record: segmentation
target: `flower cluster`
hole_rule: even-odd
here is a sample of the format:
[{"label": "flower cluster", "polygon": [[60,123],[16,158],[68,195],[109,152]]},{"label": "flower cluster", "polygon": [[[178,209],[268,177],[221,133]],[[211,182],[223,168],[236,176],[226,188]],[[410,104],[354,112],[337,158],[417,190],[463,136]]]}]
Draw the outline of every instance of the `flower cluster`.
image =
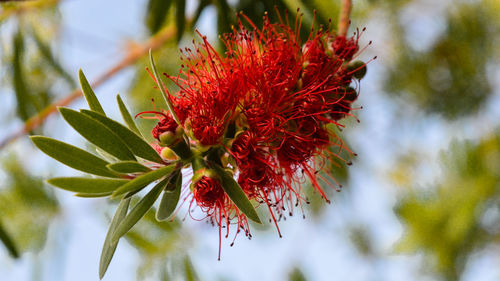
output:
[{"label": "flower cluster", "polygon": [[[217,165],[232,175],[236,179],[246,196],[256,204],[265,205],[280,234],[277,223],[285,211],[292,213],[294,207],[306,201],[301,189],[307,178],[322,197],[328,200],[317,178],[318,172],[333,158],[339,158],[340,151],[344,150],[353,155],[330,127],[344,127],[339,122],[344,118],[352,115],[352,105],[358,95],[358,80],[366,73],[366,63],[354,60],[359,51],[358,43],[359,31],[351,38],[336,35],[328,29],[312,30],[306,42],[302,43],[299,37],[301,19],[298,15],[292,29],[287,20],[272,24],[265,15],[262,29],[258,28],[242,14],[239,26],[222,38],[226,51],[223,55],[215,51],[204,36],[194,47],[181,50],[183,64],[178,76],[167,76],[180,88],[176,94],[168,93],[173,106],[173,112],[166,111],[157,115],[160,120],[152,133],[162,147],[161,156],[170,160],[172,155],[188,161],[192,165],[193,171],[190,194],[190,208],[197,205],[219,229],[226,227],[229,234],[229,225],[234,222],[249,237],[247,218],[235,205],[224,190],[220,176],[213,171],[213,165]],[[246,29],[241,21],[246,21],[252,28]]]}]

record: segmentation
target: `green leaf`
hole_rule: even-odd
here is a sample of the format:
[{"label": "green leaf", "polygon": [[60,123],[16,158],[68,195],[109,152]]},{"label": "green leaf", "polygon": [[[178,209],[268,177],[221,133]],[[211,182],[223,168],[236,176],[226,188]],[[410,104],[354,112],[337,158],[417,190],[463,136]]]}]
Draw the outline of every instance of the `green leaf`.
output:
[{"label": "green leaf", "polygon": [[46,181],[50,184],[60,188],[66,190],[78,193],[89,194],[93,194],[106,193],[115,191],[118,187],[122,186],[131,180],[121,179],[92,178],[68,177],[59,177],[57,178],[53,178]]},{"label": "green leaf", "polygon": [[151,48],[149,51],[149,56],[151,68],[155,79],[156,79],[157,84],[167,105],[167,107],[174,120],[175,120],[177,124],[180,124],[180,121],[175,112],[174,109],[173,105],[170,99],[169,94],[165,91],[165,87],[162,81],[160,76],[158,74],[152,53]]},{"label": "green leaf", "polygon": [[90,109],[93,111],[101,113],[105,116],[105,113],[103,109],[94,92],[91,87],[82,70],[80,68],[79,70],[79,78],[83,94],[84,94],[85,98],[86,99]]},{"label": "green leaf", "polygon": [[217,25],[218,33],[221,34],[227,33],[231,32],[231,21],[230,16],[232,15],[231,10],[226,0],[216,0],[217,16]]},{"label": "green leaf", "polygon": [[156,213],[156,219],[159,221],[164,221],[168,219],[176,209],[180,196],[182,184],[182,174],[179,170],[174,176],[166,187]]},{"label": "green leaf", "polygon": [[144,174],[135,178],[119,188],[113,192],[112,199],[122,195],[126,193],[133,192],[137,191],[143,188],[147,185],[156,180],[157,180],[170,173],[174,170],[175,166],[172,164]]},{"label": "green leaf", "polygon": [[86,151],[71,145],[48,137],[40,136],[31,136],[30,138],[37,147],[44,153],[58,161],[70,167],[87,173],[107,177],[116,177],[118,176],[108,170],[106,166],[108,162]]},{"label": "green leaf", "polygon": [[111,241],[117,241],[131,229],[146,213],[152,206],[165,186],[171,178],[166,178],[153,187],[134,207],[131,211],[123,220],[117,227],[113,234]]},{"label": "green leaf", "polygon": [[124,103],[119,94],[117,96],[117,102],[123,119],[127,125],[130,130],[131,130],[140,136],[142,136],[142,135],[136,125],[136,124],[133,119]]},{"label": "green leaf", "polygon": [[32,34],[35,42],[42,57],[53,70],[58,74],[69,84],[71,88],[75,88],[76,84],[73,78],[62,66],[56,59],[52,54],[51,50],[48,44],[45,43],[35,31],[33,31]]},{"label": "green leaf", "polygon": [[74,195],[78,197],[87,198],[92,198],[107,197],[111,195],[113,193],[111,192],[106,192],[102,193],[75,193]]},{"label": "green leaf", "polygon": [[176,0],[176,9],[177,7],[175,22],[176,22],[177,30],[177,41],[180,41],[184,32],[185,28],[186,18],[185,19],[186,7],[186,1],[184,0]]},{"label": "green leaf", "polygon": [[151,171],[151,169],[135,161],[121,161],[123,162],[118,162],[110,164],[107,165],[108,168],[115,172],[123,174],[136,173],[143,172],[147,172]]},{"label": "green leaf", "polygon": [[111,238],[117,227],[122,221],[125,217],[127,213],[130,202],[130,198],[121,200],[119,205],[109,227],[102,250],[100,259],[99,268],[99,277],[101,280],[104,276],[110,263],[115,251],[118,244],[118,241],[113,242]]},{"label": "green leaf", "polygon": [[212,3],[211,2],[210,0],[200,0],[202,1],[198,1],[198,6],[195,12],[193,18],[192,16],[191,27],[192,27],[197,23],[199,18],[200,18],[201,14],[208,5]]},{"label": "green leaf", "polygon": [[149,29],[152,34],[154,34],[160,30],[167,17],[169,9],[173,0],[149,0],[147,11],[146,22]]},{"label": "green leaf", "polygon": [[33,102],[32,97],[28,88],[28,83],[26,82],[26,78],[24,68],[24,61],[25,47],[23,34],[19,30],[14,37],[13,44],[14,44],[13,48],[12,67],[12,71],[13,87],[16,95],[17,107],[17,113],[19,117],[23,120],[27,120],[31,115],[35,113],[33,109]]},{"label": "green leaf", "polygon": [[101,114],[92,111],[86,110],[80,111],[101,123],[116,134],[120,138],[125,141],[125,143],[132,153],[144,159],[159,163],[164,163],[163,159],[159,155],[155,149],[141,137],[123,125]]},{"label": "green leaf", "polygon": [[59,111],[66,121],[79,133],[90,142],[110,154],[121,160],[135,160],[134,156],[122,139],[100,122],[85,114],[72,110],[68,108],[60,107]]},{"label": "green leaf", "polygon": [[6,231],[0,221],[0,240],[4,245],[7,249],[10,255],[14,258],[19,258],[19,252],[17,249],[16,245],[15,245],[13,240],[10,236]]},{"label": "green leaf", "polygon": [[194,281],[198,280],[198,278],[194,268],[190,259],[187,255],[184,259],[183,264],[184,262],[184,272],[185,280],[188,281]]},{"label": "green leaf", "polygon": [[222,183],[221,183],[224,190],[229,197],[235,204],[241,212],[247,216],[250,219],[260,224],[262,223],[257,213],[252,204],[243,191],[239,185],[232,176],[227,173],[223,168],[216,164],[210,165],[215,171],[221,179]]}]

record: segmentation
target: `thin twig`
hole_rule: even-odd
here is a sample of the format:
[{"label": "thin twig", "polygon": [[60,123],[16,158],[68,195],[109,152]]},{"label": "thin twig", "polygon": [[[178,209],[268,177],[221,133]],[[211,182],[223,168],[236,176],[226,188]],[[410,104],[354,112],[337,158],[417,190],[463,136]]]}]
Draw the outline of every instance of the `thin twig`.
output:
[{"label": "thin twig", "polygon": [[350,23],[350,14],[352,7],[352,1],[350,0],[342,0],[342,2],[339,20],[338,27],[338,35],[340,36],[344,36],[344,38],[347,34]]},{"label": "thin twig", "polygon": [[[133,64],[149,52],[149,49],[154,50],[158,49],[162,44],[175,36],[176,32],[176,28],[170,27],[172,28],[166,28],[159,32],[145,43],[136,47],[129,51],[126,57],[99,77],[91,84],[92,88],[97,88],[102,84],[114,76],[123,69]],[[10,143],[16,140],[39,126],[51,115],[57,111],[57,107],[61,106],[65,106],[82,96],[82,91],[78,89],[75,89],[63,98],[56,101],[41,111],[36,115],[27,120],[22,128],[10,135],[9,135],[0,142],[0,149],[2,149]]]}]

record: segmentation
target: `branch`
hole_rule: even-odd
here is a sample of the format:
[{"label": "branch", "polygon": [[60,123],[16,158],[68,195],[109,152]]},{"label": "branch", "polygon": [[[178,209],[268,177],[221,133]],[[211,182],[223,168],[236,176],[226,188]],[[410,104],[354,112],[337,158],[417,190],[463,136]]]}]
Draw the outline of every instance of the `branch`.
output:
[{"label": "branch", "polygon": [[352,1],[350,0],[342,0],[342,2],[339,20],[338,27],[338,35],[341,36],[346,36],[350,23],[350,14],[352,7]]},{"label": "branch", "polygon": [[[95,80],[95,82],[91,84],[92,88],[97,88],[102,84],[114,76],[123,69],[133,64],[149,52],[149,49],[154,50],[158,49],[162,44],[175,36],[176,32],[176,28],[165,28],[152,37],[145,43],[130,50],[126,57]],[[0,142],[0,149],[2,149],[10,143],[16,140],[34,129],[38,128],[48,117],[57,111],[57,107],[61,106],[65,106],[82,96],[82,91],[78,89],[75,89],[63,98],[56,101],[41,111],[36,115],[27,120],[22,128],[10,135],[9,135]]]}]

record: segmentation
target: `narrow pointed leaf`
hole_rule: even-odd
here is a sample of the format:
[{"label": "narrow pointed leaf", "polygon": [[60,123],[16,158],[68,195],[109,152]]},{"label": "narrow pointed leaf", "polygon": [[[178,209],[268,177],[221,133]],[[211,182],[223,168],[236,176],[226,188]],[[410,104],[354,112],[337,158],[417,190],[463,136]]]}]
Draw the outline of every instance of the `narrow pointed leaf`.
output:
[{"label": "narrow pointed leaf", "polygon": [[165,88],[160,76],[159,75],[153,58],[151,48],[149,51],[149,57],[150,61],[151,69],[156,80],[158,86],[167,105],[169,112],[172,116],[176,123],[180,125],[180,121],[174,110],[174,108],[169,95],[165,90]]},{"label": "narrow pointed leaf", "polygon": [[26,78],[24,66],[24,59],[25,47],[23,34],[19,30],[14,37],[13,44],[12,68],[12,77],[13,87],[16,95],[17,107],[17,114],[22,120],[26,120],[34,113],[32,96],[31,96]]},{"label": "narrow pointed leaf", "polygon": [[94,194],[107,193],[115,191],[119,187],[131,181],[124,179],[117,179],[95,178],[66,177],[59,177],[57,178],[53,178],[46,181],[50,184],[62,189],[78,193],[89,194]]},{"label": "narrow pointed leaf", "polygon": [[137,127],[137,126],[120,96],[121,95],[117,95],[117,101],[122,117],[126,124],[127,124],[128,128],[140,136],[142,136],[142,135]]},{"label": "narrow pointed leaf", "polygon": [[4,245],[7,249],[10,255],[14,258],[19,258],[19,252],[12,238],[11,237],[4,228],[0,221],[0,240]]},{"label": "narrow pointed leaf", "polygon": [[177,30],[177,41],[180,41],[184,32],[185,28],[186,18],[185,19],[186,5],[186,0],[176,0],[176,10],[177,8],[176,15],[176,19],[175,19]]},{"label": "narrow pointed leaf", "polygon": [[106,166],[108,162],[86,151],[71,145],[48,137],[40,136],[32,136],[31,139],[36,146],[47,155],[68,166],[87,173],[107,177],[118,177],[114,173],[110,171]]},{"label": "narrow pointed leaf", "polygon": [[232,15],[231,10],[226,0],[216,0],[215,3],[216,3],[217,13],[217,26],[218,32],[219,34],[223,34],[227,33],[231,31],[231,21],[230,16]]},{"label": "narrow pointed leaf", "polygon": [[164,162],[155,149],[149,144],[141,137],[123,125],[101,114],[91,111],[85,110],[81,112],[87,115],[101,123],[116,134],[120,138],[127,141],[125,143],[132,153],[144,159],[152,161],[159,163],[164,163]]},{"label": "narrow pointed leaf", "polygon": [[212,166],[218,175],[221,179],[222,183],[221,183],[224,190],[231,200],[233,201],[240,211],[244,214],[250,219],[260,224],[262,223],[254,207],[241,188],[231,175],[228,174],[223,168],[216,164],[212,165]]},{"label": "narrow pointed leaf", "polygon": [[172,2],[172,0],[149,0],[147,11],[146,22],[147,26],[152,34],[154,34],[160,30],[166,19],[168,15],[168,12]]},{"label": "narrow pointed leaf", "polygon": [[85,114],[72,110],[68,108],[60,107],[59,110],[64,119],[79,133],[90,142],[110,154],[121,160],[134,160],[136,159],[123,140],[112,131],[100,122]]},{"label": "narrow pointed leaf", "polygon": [[173,171],[176,165],[169,165],[150,172],[144,174],[135,178],[119,188],[113,193],[112,198],[115,198],[122,195],[126,193],[133,192],[137,191],[143,188],[147,185],[154,181],[159,179],[165,176]]},{"label": "narrow pointed leaf", "polygon": [[126,216],[130,202],[130,199],[122,199],[120,203],[112,220],[110,226],[106,235],[105,241],[102,249],[99,266],[99,277],[101,280],[104,276],[110,263],[115,251],[119,241],[112,242],[112,234],[115,232],[116,228]]},{"label": "narrow pointed leaf", "polygon": [[184,272],[185,280],[188,281],[194,281],[198,280],[198,278],[192,263],[190,258],[187,255],[184,259]]},{"label": "narrow pointed leaf", "polygon": [[33,38],[39,50],[42,57],[52,69],[64,79],[72,88],[76,88],[76,84],[73,78],[62,66],[59,62],[52,54],[50,46],[45,42],[42,39],[37,32],[32,32]]},{"label": "narrow pointed leaf", "polygon": [[113,193],[111,192],[106,192],[102,193],[75,193],[74,195],[78,197],[87,198],[94,198],[107,197],[111,195]]},{"label": "narrow pointed leaf", "polygon": [[83,93],[88,104],[90,109],[93,111],[101,113],[101,114],[105,115],[105,113],[93,90],[91,87],[82,70],[80,68],[79,73],[79,78],[82,90]]},{"label": "narrow pointed leaf", "polygon": [[164,191],[163,195],[156,213],[156,219],[159,221],[164,221],[168,219],[172,215],[176,208],[179,200],[181,191],[182,183],[182,173],[179,171],[171,180],[168,184]]},{"label": "narrow pointed leaf", "polygon": [[116,241],[128,232],[146,213],[152,206],[165,186],[168,182],[170,178],[166,178],[153,187],[134,207],[131,211],[121,222],[117,227],[112,236],[112,241]]},{"label": "narrow pointed leaf", "polygon": [[195,25],[200,17],[202,13],[209,4],[211,4],[211,1],[209,0],[200,0],[202,1],[198,1],[198,7],[197,7],[191,22],[191,27]]},{"label": "narrow pointed leaf", "polygon": [[147,172],[151,171],[151,169],[135,161],[121,161],[123,162],[118,162],[110,164],[107,165],[108,168],[115,172],[125,174],[143,172]]}]

